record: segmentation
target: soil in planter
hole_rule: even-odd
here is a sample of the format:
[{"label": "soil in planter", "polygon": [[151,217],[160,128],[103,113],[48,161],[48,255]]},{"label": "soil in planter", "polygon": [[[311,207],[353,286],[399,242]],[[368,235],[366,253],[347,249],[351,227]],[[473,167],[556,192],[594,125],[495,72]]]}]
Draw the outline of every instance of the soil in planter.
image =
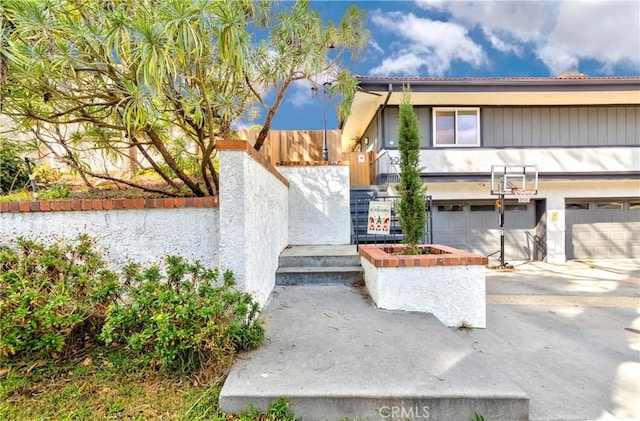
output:
[{"label": "soil in planter", "polygon": [[385,252],[391,255],[398,256],[414,256],[425,255],[438,254],[436,251],[436,253],[428,246],[417,247],[417,253],[410,253],[407,248],[405,248],[394,250],[394,247],[381,247]]}]

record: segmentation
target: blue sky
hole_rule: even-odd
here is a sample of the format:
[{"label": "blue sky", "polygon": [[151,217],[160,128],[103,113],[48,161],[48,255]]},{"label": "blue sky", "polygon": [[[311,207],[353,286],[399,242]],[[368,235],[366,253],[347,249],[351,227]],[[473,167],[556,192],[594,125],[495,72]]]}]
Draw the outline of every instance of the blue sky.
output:
[{"label": "blue sky", "polygon": [[[640,75],[640,1],[484,1],[474,2],[427,0],[413,1],[312,1],[313,8],[319,11],[324,19],[339,20],[348,5],[354,4],[367,11],[367,26],[370,32],[369,45],[355,62],[342,62],[353,74],[385,76],[490,77],[544,77],[555,76],[568,69],[577,69],[588,76]],[[322,129],[322,96],[314,98],[308,82],[302,81],[291,87],[273,122],[272,129],[285,130]],[[329,98],[327,104],[327,129],[335,129],[338,124],[335,109],[338,98]]]}]

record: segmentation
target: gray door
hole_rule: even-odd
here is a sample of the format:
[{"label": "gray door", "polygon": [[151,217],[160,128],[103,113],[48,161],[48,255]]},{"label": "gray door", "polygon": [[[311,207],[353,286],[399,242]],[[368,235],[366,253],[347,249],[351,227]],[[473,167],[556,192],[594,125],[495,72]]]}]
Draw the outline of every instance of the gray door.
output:
[{"label": "gray door", "polygon": [[566,213],[565,220],[566,224],[565,243],[567,259],[622,258],[640,258],[640,199],[566,199],[565,204]]},{"label": "gray door", "polygon": [[[499,217],[499,210],[493,199],[489,201],[434,201],[432,213],[433,223],[433,243],[447,245],[487,256],[498,252],[494,257],[499,258],[500,242]],[[535,204],[533,200],[529,204],[519,203],[512,201],[505,201],[505,260],[533,260],[535,225]]]}]

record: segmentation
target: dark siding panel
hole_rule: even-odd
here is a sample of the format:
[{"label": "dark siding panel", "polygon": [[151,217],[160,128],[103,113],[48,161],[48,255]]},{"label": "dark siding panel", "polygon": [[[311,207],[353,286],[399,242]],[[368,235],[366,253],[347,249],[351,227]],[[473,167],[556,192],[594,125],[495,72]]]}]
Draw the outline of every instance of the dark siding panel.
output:
[{"label": "dark siding panel", "polygon": [[513,111],[510,107],[503,110],[503,141],[505,146],[513,146]]},{"label": "dark siding panel", "polygon": [[609,107],[605,109],[607,121],[607,129],[606,138],[602,141],[609,145],[615,145],[621,143],[618,137],[618,130],[624,128],[624,126],[618,124],[618,120],[617,116],[624,109],[620,107]]},{"label": "dark siding panel", "polygon": [[480,118],[481,122],[481,145],[485,147],[491,147],[496,146],[494,135],[493,121],[494,117],[495,109],[493,108],[486,108],[481,110]]},{"label": "dark siding panel", "polygon": [[588,108],[584,107],[579,107],[579,118],[578,122],[579,138],[579,145],[589,145],[589,136],[588,138],[589,130]]},{"label": "dark siding panel", "polygon": [[522,111],[522,146],[532,146],[532,112],[531,108],[523,108]]},{"label": "dark siding panel", "polygon": [[616,144],[621,145],[628,144],[627,114],[628,107],[621,107],[617,109],[616,117],[617,135]]},{"label": "dark siding panel", "polygon": [[385,120],[385,143],[383,146],[386,148],[398,148],[398,135],[399,113],[399,108],[386,107],[384,110]]},{"label": "dark siding panel", "polygon": [[549,144],[555,146],[561,146],[560,135],[561,130],[560,123],[560,109],[556,107],[552,108],[549,108],[549,117],[550,121],[549,124],[550,128],[549,139]]},{"label": "dark siding panel", "polygon": [[588,131],[587,135],[588,141],[588,145],[598,145],[598,131],[597,127],[598,123],[598,108],[587,108],[588,122]]},{"label": "dark siding panel", "polygon": [[531,111],[531,121],[532,125],[531,138],[531,146],[538,146],[542,144],[541,129],[541,108],[533,108]]},{"label": "dark siding panel", "polygon": [[629,107],[626,114],[626,144],[631,145],[640,145],[640,107],[636,107],[635,110],[633,108]]},{"label": "dark siding panel", "polygon": [[522,126],[523,120],[523,108],[515,108],[511,111],[513,112],[512,121],[513,126],[512,131],[512,142],[513,146],[518,147],[523,146],[523,135],[522,130],[523,130]]},{"label": "dark siding panel", "polygon": [[504,133],[503,116],[503,109],[494,109],[493,128],[493,134],[494,138],[493,140],[494,146],[501,146],[505,145]]},{"label": "dark siding panel", "polygon": [[569,146],[575,146],[580,145],[580,131],[579,127],[580,119],[580,113],[578,108],[569,108]]},{"label": "dark siding panel", "polygon": [[550,141],[551,136],[550,131],[550,108],[541,108],[540,113],[540,135],[541,137],[539,145],[545,146],[549,146],[551,144]]},{"label": "dark siding panel", "polygon": [[429,107],[415,107],[419,125],[419,129],[421,137],[420,142],[421,148],[426,148],[431,146],[431,117],[432,109]]},{"label": "dark siding panel", "polygon": [[607,108],[603,107],[598,107],[597,110],[598,115],[597,126],[597,140],[596,145],[607,145],[607,135],[608,131],[607,126],[608,126],[607,121]]},{"label": "dark siding panel", "polygon": [[559,135],[558,137],[559,145],[571,145],[570,130],[571,125],[570,114],[570,109],[566,108],[558,108],[559,114],[558,116],[559,120]]}]

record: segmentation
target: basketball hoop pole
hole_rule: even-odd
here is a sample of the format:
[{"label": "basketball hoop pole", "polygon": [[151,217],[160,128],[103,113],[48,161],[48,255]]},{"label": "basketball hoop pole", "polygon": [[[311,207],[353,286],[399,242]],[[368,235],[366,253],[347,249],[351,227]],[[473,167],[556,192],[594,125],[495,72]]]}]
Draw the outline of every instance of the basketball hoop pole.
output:
[{"label": "basketball hoop pole", "polygon": [[500,222],[499,220],[500,226],[500,267],[503,268],[505,267],[505,249],[504,245],[505,243],[504,238],[505,234],[504,229],[504,202],[505,204],[504,198],[504,194],[500,194]]}]

